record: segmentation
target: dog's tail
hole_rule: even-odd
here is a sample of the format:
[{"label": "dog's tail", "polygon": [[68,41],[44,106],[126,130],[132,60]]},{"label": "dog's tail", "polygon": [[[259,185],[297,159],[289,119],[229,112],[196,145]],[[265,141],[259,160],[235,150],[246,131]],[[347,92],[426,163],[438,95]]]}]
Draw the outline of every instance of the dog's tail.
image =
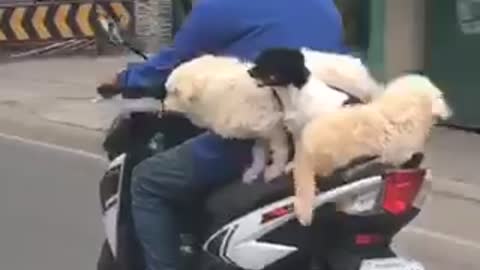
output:
[{"label": "dog's tail", "polygon": [[294,209],[300,223],[305,226],[310,225],[313,219],[313,215],[315,192],[316,187],[315,178],[315,173],[311,158],[302,148],[300,145],[296,150],[294,161],[293,175],[295,188],[295,196]]}]

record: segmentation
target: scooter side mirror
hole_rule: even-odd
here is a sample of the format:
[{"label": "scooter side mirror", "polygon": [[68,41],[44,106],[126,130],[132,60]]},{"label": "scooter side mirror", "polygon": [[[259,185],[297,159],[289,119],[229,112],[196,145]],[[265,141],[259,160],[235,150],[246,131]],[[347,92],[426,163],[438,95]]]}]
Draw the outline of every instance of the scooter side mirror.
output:
[{"label": "scooter side mirror", "polygon": [[107,36],[110,42],[116,46],[123,46],[125,43],[125,41],[120,33],[120,28],[116,22],[111,18],[105,17],[106,16],[102,16],[98,18],[98,19],[100,27]]},{"label": "scooter side mirror", "polygon": [[133,46],[122,37],[120,28],[113,18],[105,16],[98,16],[98,20],[101,30],[107,35],[108,39],[113,45],[117,46],[121,46],[126,48],[146,60],[148,59],[148,56],[142,51],[138,49]]}]

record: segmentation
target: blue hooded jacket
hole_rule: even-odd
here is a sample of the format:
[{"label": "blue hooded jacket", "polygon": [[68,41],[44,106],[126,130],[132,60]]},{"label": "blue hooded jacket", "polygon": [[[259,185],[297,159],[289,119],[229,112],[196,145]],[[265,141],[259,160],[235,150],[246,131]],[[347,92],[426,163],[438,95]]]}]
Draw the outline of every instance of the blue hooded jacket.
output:
[{"label": "blue hooded jacket", "polygon": [[[172,46],[163,50],[144,63],[130,68],[120,75],[120,83],[124,86],[134,89],[143,88],[158,92],[149,94],[161,95],[162,87],[153,87],[163,85],[172,69],[183,62],[205,53],[235,56],[247,60],[253,60],[262,50],[273,47],[284,47],[293,48],[308,47],[316,50],[340,53],[346,52],[343,42],[343,29],[341,17],[335,5],[333,0],[197,0],[189,16],[177,34]],[[250,141],[230,140],[223,139],[216,135],[210,133],[206,133],[195,139],[192,148],[196,169],[196,175],[204,181],[213,182],[224,181],[239,173],[250,160]]]}]

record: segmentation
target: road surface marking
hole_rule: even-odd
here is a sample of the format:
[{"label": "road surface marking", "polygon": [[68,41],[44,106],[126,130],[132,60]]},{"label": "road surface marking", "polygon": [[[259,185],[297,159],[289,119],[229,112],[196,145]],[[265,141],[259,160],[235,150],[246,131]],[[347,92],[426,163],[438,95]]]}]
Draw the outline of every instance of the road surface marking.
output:
[{"label": "road surface marking", "polygon": [[8,140],[15,141],[31,145],[39,146],[41,147],[59,151],[72,154],[75,155],[93,159],[98,160],[102,162],[108,162],[108,160],[104,157],[100,155],[93,153],[81,150],[53,144],[24,138],[18,136],[1,133],[0,134],[0,138]]}]

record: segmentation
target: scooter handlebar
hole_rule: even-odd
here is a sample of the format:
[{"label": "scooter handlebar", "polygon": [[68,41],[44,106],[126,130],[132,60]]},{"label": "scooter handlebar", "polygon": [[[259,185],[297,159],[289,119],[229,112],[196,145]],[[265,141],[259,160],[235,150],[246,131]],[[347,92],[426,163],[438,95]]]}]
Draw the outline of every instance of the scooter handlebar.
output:
[{"label": "scooter handlebar", "polygon": [[162,111],[162,103],[158,99],[149,97],[145,97],[133,99],[123,98],[106,98],[99,96],[92,100],[93,103],[115,103],[120,109],[121,113],[127,114],[141,112],[157,112]]},{"label": "scooter handlebar", "polygon": [[99,86],[98,86],[96,90],[97,94],[101,96],[104,99],[109,99],[119,94],[121,94],[121,88],[118,87],[118,86],[111,84],[103,84]]},{"label": "scooter handlebar", "polygon": [[[122,113],[147,112],[157,112],[162,110],[162,104],[159,98],[148,96],[142,93],[146,93],[140,89],[129,89],[129,91],[122,91],[125,90],[114,85],[103,84],[97,87],[97,92],[99,96],[92,101],[95,103],[110,101],[114,102],[118,104],[120,108]],[[119,95],[121,95],[121,98],[114,98]]]}]

